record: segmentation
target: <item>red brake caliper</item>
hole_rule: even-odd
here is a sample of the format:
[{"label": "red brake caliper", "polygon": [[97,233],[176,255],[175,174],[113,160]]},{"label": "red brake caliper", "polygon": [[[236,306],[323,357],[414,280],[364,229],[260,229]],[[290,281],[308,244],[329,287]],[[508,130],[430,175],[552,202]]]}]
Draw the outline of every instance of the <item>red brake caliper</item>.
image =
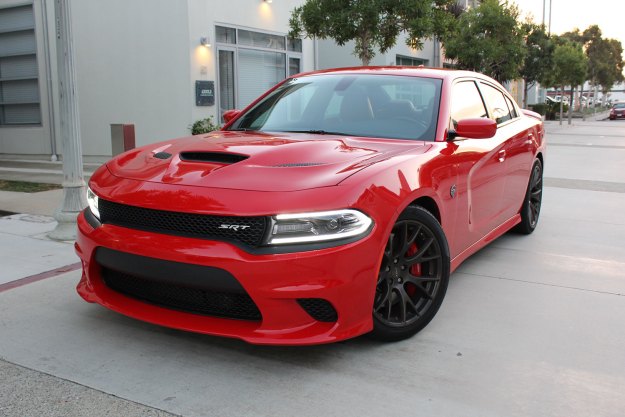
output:
[{"label": "red brake caliper", "polygon": [[[410,267],[410,273],[415,276],[421,276],[421,264],[417,263]],[[418,249],[417,245],[414,242],[409,248],[405,256],[411,256],[417,253]],[[418,289],[412,285],[406,285],[406,292],[412,297]]]}]

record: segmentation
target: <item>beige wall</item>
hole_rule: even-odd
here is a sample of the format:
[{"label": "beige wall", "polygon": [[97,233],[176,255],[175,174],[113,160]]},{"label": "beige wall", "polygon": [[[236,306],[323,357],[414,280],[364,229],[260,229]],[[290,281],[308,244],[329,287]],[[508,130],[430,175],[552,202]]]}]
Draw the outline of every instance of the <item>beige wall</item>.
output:
[{"label": "beige wall", "polygon": [[188,36],[188,17],[186,1],[158,0],[118,0],[96,1],[72,1],[82,141],[84,155],[111,155],[110,123],[135,123],[137,144],[141,145],[177,136],[185,135],[193,103],[189,86],[189,60],[186,48]]},{"label": "beige wall", "polygon": [[[353,55],[354,46],[354,42],[349,42],[343,46],[337,46],[333,39],[318,40],[319,50],[319,68],[327,68],[357,66],[361,65],[360,59]],[[376,55],[369,64],[378,66],[395,65],[397,55],[418,58],[427,60],[429,66],[434,66],[434,43],[430,40],[424,40],[423,47],[419,50],[411,49],[405,44],[406,34],[401,34],[397,40],[396,45],[383,54],[376,50]]]}]

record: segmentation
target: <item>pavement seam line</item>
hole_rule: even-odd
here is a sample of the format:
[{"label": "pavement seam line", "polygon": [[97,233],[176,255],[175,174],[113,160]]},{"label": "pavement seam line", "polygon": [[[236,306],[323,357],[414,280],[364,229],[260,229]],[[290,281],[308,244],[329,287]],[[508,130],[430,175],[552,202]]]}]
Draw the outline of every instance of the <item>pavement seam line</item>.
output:
[{"label": "pavement seam line", "polygon": [[499,246],[496,244],[492,244],[490,247],[502,250],[510,251],[515,252],[521,252],[533,254],[541,254],[548,255],[553,257],[557,257],[569,259],[580,260],[584,260],[598,262],[606,264],[614,264],[620,266],[622,265],[625,269],[625,263],[623,262],[612,260],[601,259],[586,257],[575,256],[557,253],[549,252],[541,252],[519,248],[512,248],[503,246]]},{"label": "pavement seam line", "polygon": [[[550,147],[554,146],[559,147],[570,147],[587,148],[608,149],[612,149],[625,150],[625,146],[615,145],[609,145],[587,144],[575,144],[555,143],[549,143]],[[622,138],[622,136],[614,136],[617,137]]]},{"label": "pavement seam line", "polygon": [[621,293],[617,293],[606,291],[595,290],[576,287],[559,285],[519,279],[488,275],[465,272],[458,271],[458,273],[473,276],[495,279],[510,281],[518,282],[551,287],[567,289],[589,292],[608,295],[618,296],[625,297],[625,294]]},{"label": "pavement seam line", "polygon": [[544,177],[544,186],[546,187],[561,188],[579,190],[600,192],[619,193],[625,193],[625,183],[619,182],[612,182],[595,180],[575,179],[569,179],[554,177]]},{"label": "pavement seam line", "polygon": [[40,281],[46,279],[58,276],[68,272],[74,271],[81,268],[81,262],[66,265],[55,269],[32,275],[2,284],[0,284],[0,293],[16,288]]},{"label": "pavement seam line", "polygon": [[123,397],[117,395],[100,389],[89,386],[73,380],[62,377],[43,371],[39,370],[15,363],[1,356],[0,355],[0,360],[12,365],[48,376],[57,379],[73,384],[92,390],[97,391],[110,396],[138,405],[142,407],[146,407],[166,413],[178,417],[185,417],[180,414],[176,414],[166,410],[149,405],[145,404]]}]

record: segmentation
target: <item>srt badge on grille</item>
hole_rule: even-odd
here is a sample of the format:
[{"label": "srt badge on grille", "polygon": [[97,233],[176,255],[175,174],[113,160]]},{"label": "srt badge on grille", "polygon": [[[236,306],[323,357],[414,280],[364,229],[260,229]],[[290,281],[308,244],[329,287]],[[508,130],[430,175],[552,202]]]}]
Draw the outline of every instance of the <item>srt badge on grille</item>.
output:
[{"label": "srt badge on grille", "polygon": [[220,224],[219,229],[226,229],[235,231],[244,230],[250,227],[251,226],[246,225],[226,224]]}]

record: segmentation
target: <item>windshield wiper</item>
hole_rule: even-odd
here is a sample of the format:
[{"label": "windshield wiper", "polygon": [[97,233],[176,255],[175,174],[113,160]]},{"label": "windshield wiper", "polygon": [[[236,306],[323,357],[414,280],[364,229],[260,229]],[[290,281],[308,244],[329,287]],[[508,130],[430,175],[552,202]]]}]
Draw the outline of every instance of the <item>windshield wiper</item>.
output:
[{"label": "windshield wiper", "polygon": [[231,128],[233,129],[228,129],[228,131],[243,131],[247,132],[252,131],[257,131],[257,129],[247,128]]}]

